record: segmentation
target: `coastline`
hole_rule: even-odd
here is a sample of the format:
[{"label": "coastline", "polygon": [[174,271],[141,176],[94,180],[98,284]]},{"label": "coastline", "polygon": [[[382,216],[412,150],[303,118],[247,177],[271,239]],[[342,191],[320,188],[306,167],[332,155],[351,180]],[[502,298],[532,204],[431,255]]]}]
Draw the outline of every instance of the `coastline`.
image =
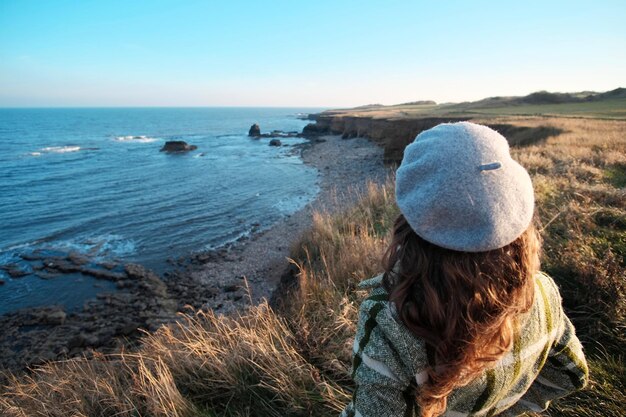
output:
[{"label": "coastline", "polygon": [[191,254],[180,259],[177,263],[178,267],[159,276],[139,265],[125,264],[126,278],[116,280],[117,291],[99,293],[96,299],[88,301],[80,312],[66,313],[62,306],[49,306],[19,310],[0,317],[0,329],[4,330],[0,343],[0,369],[16,371],[51,360],[58,360],[98,352],[110,353],[133,347],[145,331],[154,331],[163,324],[177,320],[177,313],[182,311],[211,310],[223,314],[237,312],[264,299],[270,299],[288,268],[290,248],[311,224],[313,210],[336,210],[351,203],[369,180],[382,182],[389,173],[383,162],[383,149],[365,138],[342,139],[340,135],[314,137],[296,148],[304,163],[317,169],[319,192],[315,198],[301,209],[268,228],[238,241],[215,250]]},{"label": "coastline", "polygon": [[[304,163],[319,170],[318,186],[320,190],[315,199],[293,214],[266,229],[218,250],[196,254],[186,259],[183,266],[178,270],[166,274],[165,281],[176,299],[183,301],[195,309],[208,309],[227,314],[241,309],[250,304],[256,304],[264,298],[269,300],[289,265],[290,248],[312,223],[312,213],[316,210],[335,211],[352,203],[369,180],[382,183],[390,172],[383,162],[383,149],[367,139],[361,138],[343,139],[337,135],[327,135],[311,139],[308,143],[301,145],[301,156]],[[194,288],[201,289],[199,294],[192,294]],[[183,309],[185,305],[178,305],[179,309]]]}]

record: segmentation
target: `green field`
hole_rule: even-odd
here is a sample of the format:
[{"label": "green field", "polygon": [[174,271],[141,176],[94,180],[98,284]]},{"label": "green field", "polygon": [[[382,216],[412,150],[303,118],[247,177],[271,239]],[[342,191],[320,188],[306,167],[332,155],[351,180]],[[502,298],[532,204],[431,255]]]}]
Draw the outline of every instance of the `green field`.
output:
[{"label": "green field", "polygon": [[[594,118],[619,119],[626,119],[626,98],[610,100],[596,102],[549,104],[535,104],[475,109],[460,111],[467,114],[492,115],[533,115],[556,116],[564,116]],[[449,113],[454,115],[454,112]]]},{"label": "green field", "polygon": [[[626,120],[626,96],[622,93],[600,99],[589,101],[579,101],[555,103],[549,100],[551,93],[546,93],[549,102],[526,103],[525,97],[491,98],[475,102],[445,104],[402,104],[386,106],[380,105],[374,105],[364,106],[353,109],[332,110],[324,113],[330,115],[339,115],[397,119],[428,117],[443,117],[447,116],[462,117],[491,116],[546,116],[575,117]],[[571,95],[571,100],[577,100],[576,95]]]}]

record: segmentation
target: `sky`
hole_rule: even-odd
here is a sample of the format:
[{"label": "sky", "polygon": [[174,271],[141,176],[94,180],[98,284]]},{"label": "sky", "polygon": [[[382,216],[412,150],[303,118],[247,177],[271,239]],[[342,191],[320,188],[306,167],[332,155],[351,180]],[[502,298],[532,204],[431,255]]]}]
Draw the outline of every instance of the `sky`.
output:
[{"label": "sky", "polygon": [[523,95],[540,90],[567,92],[590,90],[605,91],[626,85],[626,1],[547,1],[483,1],[309,0],[271,1],[99,0],[0,0],[0,107],[165,106],[295,106],[344,107],[375,103],[392,104],[429,99],[440,103],[475,100],[491,96]]}]

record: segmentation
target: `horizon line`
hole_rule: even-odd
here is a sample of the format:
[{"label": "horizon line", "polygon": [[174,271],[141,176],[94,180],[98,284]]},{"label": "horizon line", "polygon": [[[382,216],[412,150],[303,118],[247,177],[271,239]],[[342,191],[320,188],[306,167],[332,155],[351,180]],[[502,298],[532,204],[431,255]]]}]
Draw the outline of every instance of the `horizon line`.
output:
[{"label": "horizon line", "polygon": [[573,94],[590,93],[601,94],[625,88],[620,86],[604,91],[584,90],[565,92],[560,91],[538,90],[522,95],[493,95],[474,100],[448,101],[439,102],[432,99],[423,99],[411,100],[406,102],[389,104],[371,103],[352,105],[279,105],[273,105],[269,106],[263,105],[46,105],[42,106],[34,105],[0,105],[0,109],[109,109],[168,108],[184,108],[188,109],[195,108],[283,108],[300,108],[349,109],[357,107],[370,106],[382,106],[387,107],[401,105],[416,102],[424,102],[429,101],[434,102],[436,106],[469,103],[476,102],[492,98],[509,98],[524,97],[538,93],[563,94]]},{"label": "horizon line", "polygon": [[252,105],[243,105],[239,106],[233,105],[212,105],[200,106],[184,105],[180,106],[174,105],[140,105],[136,106],[122,105],[100,106],[95,105],[83,106],[0,106],[0,110],[13,109],[129,109],[152,108],[173,108],[188,109],[195,108],[199,109],[204,108],[269,108],[284,109],[313,108],[339,108],[339,106],[316,106],[306,105],[274,106]]}]

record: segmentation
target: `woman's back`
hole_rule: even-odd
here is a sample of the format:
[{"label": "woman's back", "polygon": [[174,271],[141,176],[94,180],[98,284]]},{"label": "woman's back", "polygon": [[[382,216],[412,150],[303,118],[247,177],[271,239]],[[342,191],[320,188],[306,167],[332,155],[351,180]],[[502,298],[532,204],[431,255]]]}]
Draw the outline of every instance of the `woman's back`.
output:
[{"label": "woman's back", "polygon": [[[569,321],[562,311],[560,295],[552,279],[539,272],[535,277],[535,297],[531,310],[520,320],[520,330],[515,336],[512,349],[495,364],[467,385],[456,389],[449,396],[445,416],[519,415],[525,411],[544,411],[550,401],[582,387],[586,382],[588,372],[580,344]],[[428,369],[433,363],[434,354],[424,341],[416,337],[401,323],[395,308],[382,284],[382,275],[361,283],[361,288],[373,288],[369,296],[361,304],[358,330],[354,342],[353,377],[357,386],[352,401],[341,416],[389,416],[420,415],[415,399],[415,392],[428,379]]]}]

